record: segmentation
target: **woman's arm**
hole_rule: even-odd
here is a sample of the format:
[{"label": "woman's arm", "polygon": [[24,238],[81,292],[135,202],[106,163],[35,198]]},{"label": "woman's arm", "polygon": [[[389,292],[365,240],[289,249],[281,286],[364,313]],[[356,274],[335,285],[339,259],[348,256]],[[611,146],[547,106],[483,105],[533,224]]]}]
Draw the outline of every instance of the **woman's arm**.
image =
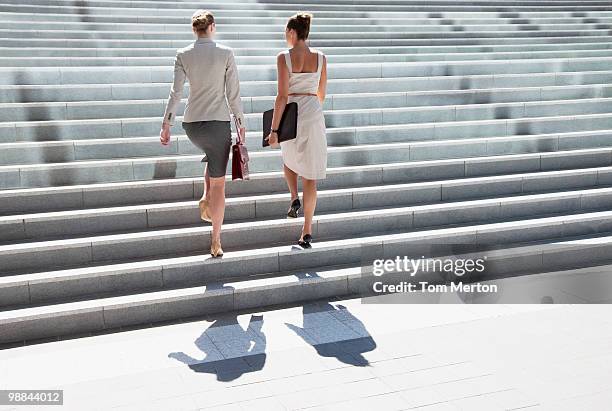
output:
[{"label": "woman's arm", "polygon": [[[275,102],[272,123],[272,129],[276,130],[279,126],[288,100],[289,78],[288,69],[284,59],[286,59],[282,53],[277,56],[277,96]],[[278,143],[278,135],[275,133],[271,133],[267,138],[271,146]]]},{"label": "woman's arm", "polygon": [[179,53],[176,54],[174,65],[174,77],[167,105],[162,123],[162,128],[160,134],[160,140],[162,144],[167,145],[170,139],[170,126],[173,125],[176,117],[176,111],[183,95],[183,90],[186,78],[186,74]]},{"label": "woman's arm", "polygon": [[227,63],[225,80],[226,84],[226,96],[230,109],[238,124],[239,130],[236,130],[241,134],[240,137],[244,142],[245,134],[246,122],[244,117],[242,103],[240,95],[240,87],[237,67],[235,61],[233,51],[230,51]]},{"label": "woman's arm", "polygon": [[327,67],[326,58],[323,54],[323,64],[317,95],[321,103],[322,105],[324,101],[326,96],[327,80]]},{"label": "woman's arm", "polygon": [[176,115],[176,111],[183,95],[183,90],[186,79],[186,73],[181,60],[181,55],[177,52],[174,63],[174,77],[165,113],[163,122],[173,125]]}]

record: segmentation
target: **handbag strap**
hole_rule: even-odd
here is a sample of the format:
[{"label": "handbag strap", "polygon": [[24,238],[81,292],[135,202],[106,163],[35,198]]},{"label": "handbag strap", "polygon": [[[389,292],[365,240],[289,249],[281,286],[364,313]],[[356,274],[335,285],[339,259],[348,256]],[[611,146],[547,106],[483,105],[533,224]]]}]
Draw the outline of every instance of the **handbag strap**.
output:
[{"label": "handbag strap", "polygon": [[233,117],[236,130],[237,138],[237,144],[242,145],[243,143],[240,131],[240,129],[237,118],[234,115]]}]

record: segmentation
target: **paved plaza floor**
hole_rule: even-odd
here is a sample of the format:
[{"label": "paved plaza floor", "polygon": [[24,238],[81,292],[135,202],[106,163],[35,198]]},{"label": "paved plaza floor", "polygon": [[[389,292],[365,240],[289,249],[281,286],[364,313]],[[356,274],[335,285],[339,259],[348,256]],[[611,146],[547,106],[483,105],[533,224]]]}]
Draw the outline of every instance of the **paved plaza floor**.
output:
[{"label": "paved plaza floor", "polygon": [[[612,401],[612,317],[607,305],[371,305],[355,300],[321,302],[270,311],[218,317],[203,321],[190,322],[14,348],[0,351],[0,386],[12,389],[64,389],[64,406],[51,409],[88,410],[191,410],[198,409],[268,411],[289,409],[332,410],[385,410],[418,409],[424,411],[488,411],[518,409],[539,410],[610,410]],[[0,410],[29,408],[4,406]]]}]

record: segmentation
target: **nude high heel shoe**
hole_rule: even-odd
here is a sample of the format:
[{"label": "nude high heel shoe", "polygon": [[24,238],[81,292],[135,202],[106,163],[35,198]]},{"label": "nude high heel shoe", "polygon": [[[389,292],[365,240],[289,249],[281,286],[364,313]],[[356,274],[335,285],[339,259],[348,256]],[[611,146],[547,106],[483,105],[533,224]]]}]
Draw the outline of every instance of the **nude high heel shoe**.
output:
[{"label": "nude high heel shoe", "polygon": [[209,214],[208,209],[208,201],[202,198],[199,202],[199,206],[201,219],[207,222],[212,222],[212,220]]},{"label": "nude high heel shoe", "polygon": [[222,257],[223,255],[223,248],[222,250],[220,241],[213,241],[211,245],[211,255],[213,258]]}]

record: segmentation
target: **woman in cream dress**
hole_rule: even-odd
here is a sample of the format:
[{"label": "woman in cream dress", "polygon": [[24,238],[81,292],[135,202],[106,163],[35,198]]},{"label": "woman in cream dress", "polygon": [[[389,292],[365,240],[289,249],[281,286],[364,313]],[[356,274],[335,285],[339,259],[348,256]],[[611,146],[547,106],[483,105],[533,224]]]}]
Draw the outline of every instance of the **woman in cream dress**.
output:
[{"label": "woman in cream dress", "polygon": [[298,244],[304,248],[311,248],[312,236],[312,222],[316,206],[317,193],[316,180],[326,178],[327,153],[326,129],[322,106],[326,94],[327,76],[326,57],[321,53],[306,46],[312,15],[302,13],[289,18],[285,34],[287,42],[291,49],[279,54],[277,59],[278,77],[278,92],[275,104],[271,130],[268,140],[273,147],[278,144],[277,130],[284,110],[287,103],[294,102],[298,103],[298,119],[297,138],[280,143],[284,165],[284,173],[291,196],[291,203],[287,215],[290,219],[297,217],[301,204],[298,194],[298,176],[301,176],[303,185],[304,223]]}]

